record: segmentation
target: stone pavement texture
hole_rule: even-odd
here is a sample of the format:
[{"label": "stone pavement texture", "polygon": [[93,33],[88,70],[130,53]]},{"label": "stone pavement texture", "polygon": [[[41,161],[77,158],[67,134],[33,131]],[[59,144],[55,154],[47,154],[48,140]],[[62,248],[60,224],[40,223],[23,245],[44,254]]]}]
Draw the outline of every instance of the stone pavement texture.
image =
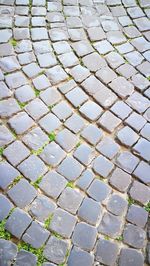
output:
[{"label": "stone pavement texture", "polygon": [[0,266],[36,266],[97,266],[101,265],[138,266],[150,265],[150,223],[148,219],[150,208],[150,76],[150,0],[14,0],[0,0]]}]

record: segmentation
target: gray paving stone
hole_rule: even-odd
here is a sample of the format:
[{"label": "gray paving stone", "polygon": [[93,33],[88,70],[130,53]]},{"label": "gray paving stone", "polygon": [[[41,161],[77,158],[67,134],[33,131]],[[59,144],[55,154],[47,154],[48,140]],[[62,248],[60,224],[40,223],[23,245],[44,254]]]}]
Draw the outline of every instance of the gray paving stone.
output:
[{"label": "gray paving stone", "polygon": [[67,152],[72,152],[70,151],[74,149],[73,148],[77,145],[78,141],[78,137],[70,131],[68,129],[64,129],[58,133],[56,137],[56,142]]},{"label": "gray paving stone", "polygon": [[101,155],[100,155],[93,161],[93,165],[92,167],[93,169],[96,173],[97,174],[103,177],[103,178],[107,178],[110,173],[113,169],[114,166],[112,162],[111,162],[103,156]]},{"label": "gray paving stone", "polygon": [[3,81],[1,81],[0,84],[0,98],[1,100],[6,98],[10,97],[12,93]]},{"label": "gray paving stone", "polygon": [[107,137],[105,137],[100,141],[96,147],[97,150],[102,154],[108,158],[111,159],[118,153],[119,149],[119,145],[111,138],[106,136]]},{"label": "gray paving stone", "polygon": [[123,77],[119,77],[115,79],[110,83],[110,86],[114,92],[118,94],[120,97],[124,99],[125,98],[133,93],[134,89],[134,88],[133,84],[132,84]]},{"label": "gray paving stone", "polygon": [[150,29],[150,25],[149,21],[147,17],[142,17],[140,18],[134,19],[134,22],[140,31],[145,31]]},{"label": "gray paving stone", "polygon": [[115,215],[120,216],[125,215],[127,211],[128,203],[125,199],[118,194],[116,193],[115,195],[115,193],[111,195],[108,201],[107,206],[108,211],[109,211]]},{"label": "gray paving stone", "polygon": [[41,41],[37,41],[33,43],[34,51],[35,49],[35,54],[39,54],[51,52],[52,50],[52,48],[49,41],[47,40],[43,41],[45,40]]},{"label": "gray paving stone", "polygon": [[25,109],[34,120],[37,120],[43,116],[47,113],[49,112],[49,111],[48,107],[39,99],[37,98],[35,99],[26,105]]},{"label": "gray paving stone", "polygon": [[95,157],[95,153],[94,149],[89,146],[90,145],[85,144],[81,144],[75,151],[73,154],[73,156],[83,164],[87,166],[88,165],[89,165],[94,158]]},{"label": "gray paving stone", "polygon": [[89,97],[88,96],[80,87],[78,87],[74,88],[74,89],[70,91],[65,95],[68,100],[70,101],[73,106],[77,108],[78,107],[88,100]]},{"label": "gray paving stone", "polygon": [[4,239],[0,239],[0,251],[1,249],[0,263],[2,266],[9,265],[12,263],[15,258],[17,254],[17,246],[13,243],[10,241]]},{"label": "gray paving stone", "polygon": [[127,124],[134,129],[139,132],[143,127],[144,126],[146,122],[145,118],[141,115],[137,114],[136,112],[132,112],[132,113],[125,121],[126,125]]},{"label": "gray paving stone", "polygon": [[56,207],[56,203],[46,196],[44,195],[38,195],[36,199],[32,202],[30,209],[30,211],[31,215],[35,217],[38,221],[43,222],[55,211]]},{"label": "gray paving stone", "polygon": [[98,92],[93,95],[93,96],[97,103],[98,102],[102,107],[106,108],[109,108],[117,99],[116,93],[115,95],[112,91],[102,84],[98,84],[100,85],[99,88]]},{"label": "gray paving stone", "polygon": [[3,42],[5,43],[9,41],[12,36],[12,30],[8,29],[3,29],[2,31],[1,29],[1,34],[0,43],[4,43]]},{"label": "gray paving stone", "polygon": [[111,133],[118,127],[121,122],[121,120],[112,113],[110,111],[106,111],[100,118],[97,123],[106,130],[110,133]]},{"label": "gray paving stone", "polygon": [[61,54],[68,53],[72,51],[70,46],[68,42],[66,41],[59,41],[61,42],[57,42],[53,43],[53,45],[54,49],[57,54]]},{"label": "gray paving stone", "polygon": [[129,209],[126,217],[127,221],[138,226],[143,228],[143,226],[144,228],[146,224],[148,219],[148,212],[141,207],[137,205],[134,205],[132,204]]},{"label": "gray paving stone", "polygon": [[64,121],[65,120],[69,117],[70,117],[72,113],[72,109],[71,108],[65,101],[62,101],[56,105],[52,108],[52,111],[59,119]]},{"label": "gray paving stone", "polygon": [[58,200],[58,204],[59,206],[67,211],[73,213],[71,214],[76,214],[77,211],[79,207],[80,206],[83,199],[83,195],[81,193],[74,189],[69,187],[68,187],[64,189]]},{"label": "gray paving stone", "polygon": [[50,235],[49,231],[45,229],[38,223],[34,221],[33,221],[29,228],[26,231],[22,238],[24,242],[28,243],[28,244],[32,245],[32,247],[36,248],[40,248],[46,241]]},{"label": "gray paving stone", "polygon": [[28,157],[30,153],[28,148],[26,148],[26,147],[21,141],[17,140],[11,144],[4,150],[3,154],[12,165],[15,166],[17,165],[22,161]]},{"label": "gray paving stone", "polygon": [[8,128],[3,125],[0,125],[0,147],[10,144],[15,138],[12,134],[8,129]]},{"label": "gray paving stone", "polygon": [[102,209],[101,205],[97,202],[90,198],[86,197],[83,201],[78,211],[78,217],[82,220],[92,225],[96,225],[96,224],[102,217]]},{"label": "gray paving stone", "polygon": [[105,56],[106,59],[111,68],[115,69],[121,65],[125,62],[122,56],[116,52],[111,52]]},{"label": "gray paving stone", "polygon": [[87,193],[90,197],[99,202],[101,202],[105,200],[109,195],[111,192],[111,188],[106,184],[100,180],[96,179],[95,179],[90,186],[87,191]]},{"label": "gray paving stone", "polygon": [[77,181],[76,184],[80,189],[85,190],[87,189],[93,180],[94,178],[94,173],[91,171],[87,169],[88,170],[85,170]]},{"label": "gray paving stone", "polygon": [[61,122],[60,121],[54,114],[50,113],[40,119],[39,122],[40,126],[48,133],[50,133],[57,129],[61,126]]},{"label": "gray paving stone", "polygon": [[10,126],[16,133],[17,134],[23,134],[27,131],[33,126],[35,125],[34,121],[30,118],[26,112],[21,112],[19,113],[8,120],[8,122]]},{"label": "gray paving stone", "polygon": [[81,136],[87,141],[91,144],[95,145],[99,142],[103,135],[103,134],[102,130],[97,128],[95,125],[88,125],[86,128],[85,127],[81,133]]},{"label": "gray paving stone", "polygon": [[[98,92],[99,91],[99,87],[103,87],[104,86],[97,78],[96,79],[94,75],[92,75],[83,82],[82,83],[81,85],[88,94],[92,96]],[[97,74],[99,72],[98,70]]]},{"label": "gray paving stone", "polygon": [[89,37],[91,41],[100,41],[106,38],[106,37],[105,33],[101,27],[91,27],[87,29],[87,32]]},{"label": "gray paving stone", "polygon": [[88,41],[83,41],[85,40],[77,42],[76,42],[72,44],[73,49],[74,49],[78,56],[79,57],[85,56],[86,55],[94,51],[92,46],[91,45]]},{"label": "gray paving stone", "polygon": [[15,264],[13,265],[18,266],[22,266],[26,264],[30,265],[31,266],[36,266],[37,264],[37,257],[32,253],[25,250],[20,250],[17,255],[16,258]]},{"label": "gray paving stone", "polygon": [[37,63],[33,63],[35,62],[31,63],[27,65],[23,66],[22,71],[23,69],[23,71],[27,76],[29,78],[33,78],[40,74],[41,70]]},{"label": "gray paving stone", "polygon": [[51,107],[52,106],[60,101],[62,97],[61,96],[61,95],[56,88],[53,88],[51,87],[47,89],[40,93],[40,97],[46,104],[47,105]]},{"label": "gray paving stone", "polygon": [[88,69],[80,65],[78,65],[76,66],[71,69],[69,74],[73,77],[75,81],[80,83],[88,77],[90,76],[90,73]]},{"label": "gray paving stone", "polygon": [[46,89],[47,88],[51,85],[50,82],[47,77],[43,74],[38,76],[32,80],[34,85],[36,89],[40,91]]},{"label": "gray paving stone", "polygon": [[122,248],[120,255],[119,262],[119,266],[127,266],[125,265],[132,266],[143,266],[144,262],[144,258],[141,252],[138,251],[134,249],[130,248]]},{"label": "gray paving stone", "polygon": [[57,65],[57,61],[55,55],[52,53],[48,53],[44,54],[44,53],[42,54],[38,54],[37,57],[39,64],[40,67],[43,68],[51,67]]},{"label": "gray paving stone", "polygon": [[32,28],[31,31],[31,37],[33,41],[45,40],[48,39],[48,34],[46,29],[44,28]]},{"label": "gray paving stone", "polygon": [[144,159],[149,162],[150,160],[150,151],[149,153],[150,147],[150,142],[143,138],[140,138],[138,142],[135,144],[133,148],[135,153],[137,154]]},{"label": "gray paving stone", "polygon": [[0,65],[1,69],[5,72],[3,73],[8,73],[12,72],[16,70],[19,70],[21,67],[17,59],[15,58],[17,57],[11,56],[7,57],[4,57],[0,59]]},{"label": "gray paving stone", "polygon": [[99,233],[101,233],[105,235],[110,236],[112,238],[114,238],[118,236],[119,235],[120,235],[122,227],[122,220],[121,218],[114,215],[108,212],[106,213],[105,213],[100,224],[98,228]]},{"label": "gray paving stone", "polygon": [[116,168],[113,172],[111,176],[110,175],[109,183],[114,187],[121,192],[126,192],[132,180],[130,175],[119,168]]},{"label": "gray paving stone", "polygon": [[106,40],[101,40],[103,41],[100,41],[94,44],[95,49],[101,54],[104,55],[108,53],[109,52],[113,51],[114,49],[112,45]]},{"label": "gray paving stone", "polygon": [[64,41],[68,40],[68,35],[66,30],[58,28],[59,29],[53,29],[49,30],[49,32],[50,38],[52,42],[59,41]]},{"label": "gray paving stone", "polygon": [[149,185],[150,181],[149,173],[150,171],[150,166],[146,163],[143,161],[141,161],[133,173],[138,179],[148,185]]},{"label": "gray paving stone", "polygon": [[18,113],[16,112],[20,111],[20,108],[16,100],[12,98],[11,98],[7,100],[2,100],[0,103],[0,114],[1,118],[4,118],[12,116],[12,115]]},{"label": "gray paving stone", "polygon": [[58,197],[64,189],[66,187],[67,183],[66,179],[62,176],[54,171],[50,171],[43,177],[41,182],[40,182],[39,186],[45,193],[46,194],[51,197],[55,199],[58,198]]},{"label": "gray paving stone", "polygon": [[58,208],[55,212],[51,222],[50,227],[51,230],[56,232],[62,236],[66,238],[67,237],[68,239],[71,235],[74,229],[75,225],[77,221],[77,218],[71,214],[62,209]]},{"label": "gray paving stone", "polygon": [[77,114],[76,113],[74,114],[65,121],[64,125],[74,133],[78,133],[79,132],[84,128],[85,124],[85,123],[84,119]]},{"label": "gray paving stone", "polygon": [[42,147],[45,143],[47,143],[49,139],[47,135],[40,129],[42,128],[36,127],[26,134],[24,136],[22,139],[25,144],[30,148],[33,150],[37,150]]},{"label": "gray paving stone", "polygon": [[131,224],[127,224],[124,230],[123,237],[124,238],[124,242],[132,247],[137,248],[143,248],[145,245],[144,241],[145,243],[146,234],[144,230],[137,226]]},{"label": "gray paving stone", "polygon": [[140,93],[136,92],[134,92],[127,100],[127,102],[131,107],[137,111],[137,112],[142,113],[149,107],[149,102],[147,98],[142,96]]},{"label": "gray paving stone", "polygon": [[92,250],[96,241],[97,229],[94,227],[83,222],[81,222],[76,225],[72,238],[72,240],[73,244],[78,246],[79,247],[85,250],[90,251]]},{"label": "gray paving stone", "polygon": [[141,204],[145,205],[149,202],[150,196],[150,191],[149,187],[135,180],[133,183],[131,188],[130,189],[129,193],[132,198],[136,201],[140,202]]},{"label": "gray paving stone", "polygon": [[133,51],[131,52],[130,52],[126,54],[125,53],[125,58],[131,65],[135,67],[141,63],[144,59],[145,58],[141,55],[142,54],[137,51]]},{"label": "gray paving stone", "polygon": [[146,123],[144,127],[142,129],[140,133],[142,136],[143,137],[147,139],[149,142],[150,140],[150,123]]},{"label": "gray paving stone", "polygon": [[32,88],[30,87],[32,86],[27,85],[23,85],[25,86],[22,86],[17,89],[16,88],[15,95],[19,102],[24,103],[25,103],[35,98],[35,94]]},{"label": "gray paving stone", "polygon": [[66,157],[58,167],[57,169],[58,173],[59,173],[68,179],[68,180],[73,181],[77,179],[81,174],[83,170],[83,167],[77,160],[70,156],[69,156],[67,157]]},{"label": "gray paving stone", "polygon": [[27,79],[23,73],[19,71],[20,72],[17,72],[6,75],[6,82],[9,88],[11,89],[15,89],[19,87],[27,84],[28,83]]},{"label": "gray paving stone", "polygon": [[14,206],[9,199],[2,194],[0,194],[0,203],[1,207],[0,212],[0,221],[4,220],[9,214],[12,209]]},{"label": "gray paving stone", "polygon": [[[122,43],[126,42],[126,38],[122,32],[118,31],[110,31],[106,33],[107,40],[113,45],[121,44]],[[115,57],[117,61],[117,57],[119,59],[120,63],[123,62],[123,58],[116,54],[114,58],[115,60]]]},{"label": "gray paving stone", "polygon": [[128,27],[124,28],[125,35],[129,38],[131,39],[141,36],[141,32],[134,26],[132,25],[128,25]]},{"label": "gray paving stone", "polygon": [[65,68],[72,67],[78,64],[79,62],[78,58],[77,57],[73,52],[71,52],[63,54],[58,57],[60,61],[64,67]]},{"label": "gray paving stone", "polygon": [[130,147],[134,145],[137,141],[139,137],[138,134],[129,127],[127,126],[124,127],[120,130],[117,132],[117,138],[121,143],[122,144],[128,147]]},{"label": "gray paving stone", "polygon": [[103,82],[107,84],[117,78],[117,76],[115,72],[110,68],[107,66],[103,68],[96,72],[96,74],[97,78],[101,80]]},{"label": "gray paving stone", "polygon": [[[98,54],[95,52],[93,53],[92,53],[83,57],[82,60],[84,64],[90,71],[95,72],[104,67],[108,65],[107,64],[104,58],[103,58]],[[90,27],[89,31],[91,29]]]},{"label": "gray paving stone", "polygon": [[60,87],[58,84],[59,91],[64,94],[65,94],[77,86],[76,82],[72,79],[71,79],[65,83],[60,85]]},{"label": "gray paving stone", "polygon": [[30,224],[32,221],[31,217],[24,211],[18,208],[16,208],[12,213],[8,219],[6,223],[6,230],[8,230],[11,234],[20,239],[22,235],[27,228]]},{"label": "gray paving stone", "polygon": [[51,166],[57,166],[66,156],[66,154],[62,148],[57,144],[54,142],[52,142],[46,146],[45,147],[40,155],[41,159],[43,159],[45,163],[46,163]]},{"label": "gray paving stone", "polygon": [[7,193],[8,195],[15,204],[18,207],[23,208],[30,204],[34,199],[37,195],[37,192],[35,188],[29,184],[27,180],[23,178],[19,181],[19,182],[10,189]]},{"label": "gray paving stone", "polygon": [[51,261],[58,264],[58,263],[60,264],[64,262],[65,260],[66,255],[68,247],[68,242],[64,240],[56,238],[57,237],[51,236],[46,245],[44,251],[44,253],[43,253],[46,258]]},{"label": "gray paving stone", "polygon": [[46,166],[41,159],[37,156],[33,154],[33,155],[30,156],[25,160],[18,166],[19,171],[27,178],[33,182],[35,182],[39,177],[43,175],[47,172],[47,168]]},{"label": "gray paving stone", "polygon": [[20,175],[19,171],[9,164],[9,163],[5,161],[1,161],[0,164],[0,188],[5,189],[9,186],[14,179]]},{"label": "gray paving stone", "polygon": [[131,173],[133,172],[139,162],[139,159],[131,153],[127,151],[123,151],[117,158],[116,160],[116,164],[121,168],[126,171],[126,172]]},{"label": "gray paving stone", "polygon": [[117,244],[107,240],[103,239],[99,239],[97,243],[96,254],[96,260],[100,262],[105,264],[106,265],[114,265],[116,263],[118,252],[119,254],[119,248]]},{"label": "gray paving stone", "polygon": [[121,75],[128,79],[130,78],[137,73],[137,70],[131,65],[127,63],[124,64],[119,67],[118,67],[116,71]]},{"label": "gray paving stone", "polygon": [[102,108],[94,102],[93,102],[90,100],[88,101],[84,104],[83,104],[79,110],[83,116],[91,121],[96,121],[98,119],[102,112]]}]

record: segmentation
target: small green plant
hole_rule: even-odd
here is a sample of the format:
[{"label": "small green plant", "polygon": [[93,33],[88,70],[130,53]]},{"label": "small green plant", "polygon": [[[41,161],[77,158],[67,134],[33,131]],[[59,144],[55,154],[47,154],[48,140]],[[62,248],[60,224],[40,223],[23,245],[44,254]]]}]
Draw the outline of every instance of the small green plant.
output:
[{"label": "small green plant", "polygon": [[21,174],[20,176],[16,177],[12,183],[10,184],[8,188],[10,189],[20,181],[23,177]]},{"label": "small green plant", "polygon": [[40,94],[40,91],[36,89],[34,89],[35,93],[35,95],[37,98]]},{"label": "small green plant", "polygon": [[123,236],[122,235],[115,238],[117,239],[114,240],[121,241],[123,240]]},{"label": "small green plant", "polygon": [[54,104],[47,107],[51,110],[52,110],[52,108],[56,105]]},{"label": "small green plant", "polygon": [[45,74],[45,70],[43,70],[38,74],[41,75]]},{"label": "small green plant", "polygon": [[3,154],[4,148],[2,147],[0,147],[0,156],[4,155]]},{"label": "small green plant", "polygon": [[81,142],[79,142],[76,144],[76,148],[78,148],[81,144]]},{"label": "small green plant", "polygon": [[69,181],[66,186],[66,187],[75,188],[75,186],[74,182],[70,181]]},{"label": "small green plant", "polygon": [[35,155],[38,155],[42,153],[43,149],[43,147],[42,147],[37,150],[32,150],[31,153]]},{"label": "small green plant", "polygon": [[49,215],[49,217],[45,220],[44,225],[45,229],[49,229],[49,227],[51,223],[53,216],[53,214]]},{"label": "small green plant", "polygon": [[149,214],[150,212],[150,200],[144,208]]},{"label": "small green plant", "polygon": [[105,237],[104,235],[104,238],[105,240],[109,240],[110,238],[110,237],[106,235]]},{"label": "small green plant", "polygon": [[35,182],[31,182],[31,186],[32,184],[37,190],[39,187],[39,185],[42,180],[43,176],[40,176]]},{"label": "small green plant", "polygon": [[11,239],[11,235],[5,228],[5,226],[7,219],[5,219],[1,221],[0,224],[0,239],[10,240]]},{"label": "small green plant", "polygon": [[130,206],[136,202],[131,198],[129,196],[128,201],[128,205]]},{"label": "small green plant", "polygon": [[150,76],[146,78],[148,79],[146,80],[150,81]]},{"label": "small green plant", "polygon": [[22,103],[18,101],[18,104],[22,110],[26,105],[26,103]]},{"label": "small green plant", "polygon": [[10,42],[10,44],[14,47],[18,46],[17,45],[17,41],[15,39],[11,39]]},{"label": "small green plant", "polygon": [[18,250],[21,250],[22,249],[30,252],[34,254],[35,256],[36,254],[37,260],[37,266],[41,266],[46,260],[43,254],[44,248],[44,246],[40,247],[42,248],[37,249],[33,248],[30,244],[24,243],[23,241],[19,243],[18,246]]},{"label": "small green plant", "polygon": [[52,232],[52,235],[59,239],[62,239],[62,236],[56,232]]},{"label": "small green plant", "polygon": [[55,132],[51,132],[49,135],[49,138],[51,142],[55,140],[56,139],[56,135]]}]

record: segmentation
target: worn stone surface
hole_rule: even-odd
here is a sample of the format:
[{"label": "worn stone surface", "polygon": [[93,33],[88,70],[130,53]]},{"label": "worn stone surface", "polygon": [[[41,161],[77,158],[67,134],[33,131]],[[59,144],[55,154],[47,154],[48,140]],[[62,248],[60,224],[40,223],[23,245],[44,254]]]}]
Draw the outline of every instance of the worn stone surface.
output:
[{"label": "worn stone surface", "polygon": [[150,20],[150,5],[148,0],[65,0],[61,1],[31,0],[0,0],[0,158],[0,265],[4,266],[13,264],[17,266],[35,265],[48,266],[64,265],[73,266],[97,266],[102,265],[113,266],[140,266],[147,265],[150,261],[148,216],[150,196],[150,151]]}]

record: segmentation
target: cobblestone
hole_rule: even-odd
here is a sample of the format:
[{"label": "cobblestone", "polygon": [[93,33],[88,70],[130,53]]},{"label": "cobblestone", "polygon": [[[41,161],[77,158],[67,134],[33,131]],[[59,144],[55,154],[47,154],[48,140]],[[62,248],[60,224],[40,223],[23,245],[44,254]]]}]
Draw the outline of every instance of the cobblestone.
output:
[{"label": "cobblestone", "polygon": [[133,0],[31,0],[0,0],[0,158],[0,265],[4,266],[13,264],[19,266],[27,264],[31,266],[39,265],[46,266],[66,265],[71,266],[97,266],[101,265],[132,266],[147,266],[150,260],[149,241],[149,229],[148,216],[150,196],[150,180],[149,176],[150,148],[150,29],[150,5],[148,0],[137,1]]}]

